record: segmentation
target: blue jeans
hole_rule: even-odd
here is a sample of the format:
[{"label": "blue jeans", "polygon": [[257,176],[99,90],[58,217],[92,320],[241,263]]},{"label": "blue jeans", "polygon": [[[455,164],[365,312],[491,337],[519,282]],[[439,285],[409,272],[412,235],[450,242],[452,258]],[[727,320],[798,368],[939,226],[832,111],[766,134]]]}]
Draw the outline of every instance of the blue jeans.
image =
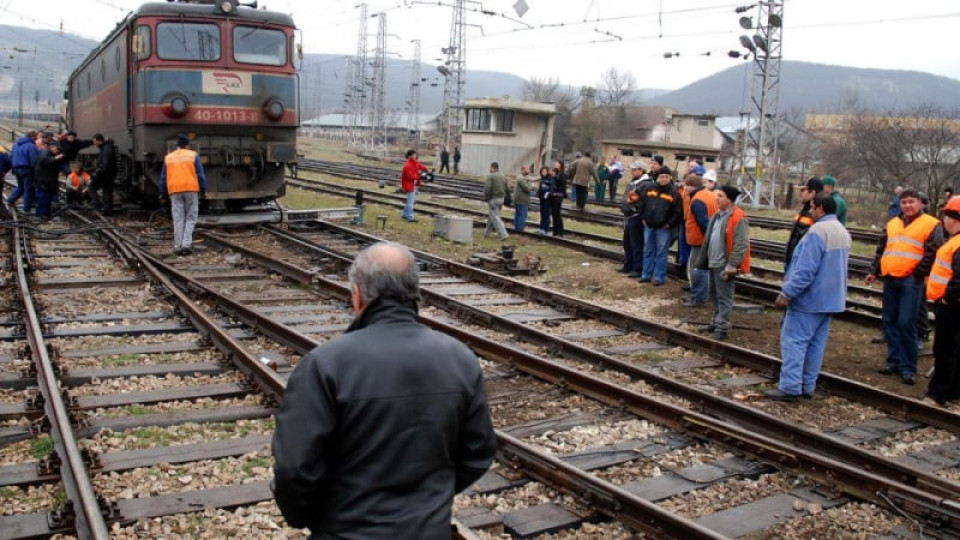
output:
[{"label": "blue jeans", "polygon": [[677,259],[677,264],[681,266],[686,266],[690,257],[691,247],[686,241],[685,234],[685,227],[682,223],[679,228]]},{"label": "blue jeans", "polygon": [[[27,200],[27,193],[31,191],[32,185],[32,169],[28,167],[18,167],[14,169],[14,173],[17,179],[17,186],[6,199],[8,204],[14,204],[22,195]],[[30,195],[30,199],[32,202],[32,195]]]},{"label": "blue jeans", "polygon": [[787,308],[781,326],[781,352],[782,364],[780,372],[779,389],[786,395],[812,395],[815,391],[817,379],[821,369],[828,338],[831,314],[827,313],[806,313]]},{"label": "blue jeans", "polygon": [[688,277],[690,284],[690,298],[691,302],[700,303],[705,303],[709,298],[709,284],[710,272],[706,270],[696,268],[696,262],[699,257],[702,246],[690,246],[690,253],[687,264],[688,272]]},{"label": "blue jeans", "polygon": [[519,232],[521,232],[525,229],[527,220],[528,212],[528,204],[516,204],[514,214],[514,229]]},{"label": "blue jeans", "polygon": [[543,234],[547,234],[549,232],[551,224],[551,199],[543,199],[541,194],[539,204],[540,219],[539,229]]},{"label": "blue jeans", "polygon": [[919,309],[924,293],[924,281],[911,276],[903,278],[884,277],[882,317],[884,333],[888,348],[887,366],[896,370],[902,375],[915,375],[917,371],[918,356],[917,341],[917,321]]},{"label": "blue jeans", "polygon": [[36,217],[51,217],[51,212],[50,208],[55,192],[50,192],[40,189],[36,190]]},{"label": "blue jeans", "polygon": [[416,195],[416,190],[408,192],[406,198],[406,203],[402,213],[402,218],[408,220],[413,220],[415,216],[414,215],[414,206]]},{"label": "blue jeans", "polygon": [[644,267],[644,237],[645,235],[643,223],[639,216],[634,216],[626,220],[624,228],[623,240],[624,256],[624,263],[623,268],[629,271],[633,271],[641,274]]},{"label": "blue jeans", "polygon": [[642,279],[649,279],[652,277],[654,282],[659,283],[665,282],[669,248],[671,241],[671,230],[668,228],[655,228],[645,227],[643,266],[643,270]]}]

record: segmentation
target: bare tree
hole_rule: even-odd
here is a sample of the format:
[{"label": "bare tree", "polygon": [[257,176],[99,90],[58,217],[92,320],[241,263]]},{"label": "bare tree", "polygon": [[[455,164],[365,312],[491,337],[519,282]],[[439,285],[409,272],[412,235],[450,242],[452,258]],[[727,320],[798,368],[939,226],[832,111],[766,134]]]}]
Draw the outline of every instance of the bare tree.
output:
[{"label": "bare tree", "polygon": [[956,185],[960,176],[960,111],[947,111],[928,105],[922,105],[903,113],[890,113],[883,116],[871,115],[861,112],[850,117],[843,131],[845,136],[836,139],[824,153],[825,161],[828,167],[846,167],[867,180],[869,187],[891,194],[897,185],[909,185],[928,194],[932,204],[936,205],[944,187]]},{"label": "bare tree", "polygon": [[634,95],[637,89],[637,81],[631,71],[621,72],[615,67],[610,67],[602,76],[601,82],[599,86],[599,104],[610,107],[623,108],[636,102]]},{"label": "bare tree", "polygon": [[574,112],[578,105],[576,92],[568,86],[564,86],[555,78],[547,78],[543,79],[534,77],[525,81],[522,96],[525,101],[546,102],[551,102],[556,105],[557,113],[554,129],[554,145],[562,151],[572,149],[574,142],[574,135],[572,127]]}]

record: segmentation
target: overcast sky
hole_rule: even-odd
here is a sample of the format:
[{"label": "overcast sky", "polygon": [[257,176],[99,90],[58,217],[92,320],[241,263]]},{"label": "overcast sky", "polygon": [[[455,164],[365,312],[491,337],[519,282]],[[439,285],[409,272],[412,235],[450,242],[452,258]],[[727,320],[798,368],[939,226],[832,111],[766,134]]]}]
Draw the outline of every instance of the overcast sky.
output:
[{"label": "overcast sky", "polygon": [[[751,4],[710,0],[523,0],[529,8],[521,18],[513,8],[517,0],[489,0],[467,3],[467,69],[507,71],[524,77],[557,77],[567,85],[596,85],[610,66],[633,72],[640,88],[674,89],[743,61],[730,59],[726,51],[739,49],[739,35],[750,32],[739,27],[735,6]],[[957,29],[960,25],[960,2],[953,0],[785,0],[783,32],[783,59],[861,67],[924,71],[960,80],[960,48],[957,44]],[[136,0],[58,0],[38,9],[39,0],[0,0],[0,24],[63,30],[100,41],[130,11],[143,3]],[[412,39],[422,39],[422,60],[437,65],[450,36],[451,0],[387,0],[367,0],[369,13],[386,13],[389,50],[407,60],[413,57]],[[302,32],[306,53],[355,53],[357,45],[360,0],[260,0],[260,6],[292,14]],[[369,50],[374,49],[378,20],[368,18]],[[663,58],[667,52],[680,55]]]}]

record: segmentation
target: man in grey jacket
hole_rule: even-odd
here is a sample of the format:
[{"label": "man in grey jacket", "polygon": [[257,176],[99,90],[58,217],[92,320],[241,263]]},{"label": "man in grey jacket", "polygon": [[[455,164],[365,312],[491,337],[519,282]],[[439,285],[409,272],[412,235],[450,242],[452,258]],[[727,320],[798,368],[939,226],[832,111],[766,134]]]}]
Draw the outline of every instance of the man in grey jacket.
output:
[{"label": "man in grey jacket", "polygon": [[291,527],[310,527],[312,540],[406,539],[449,540],[453,496],[478,479],[492,463],[497,444],[486,400],[484,380],[476,356],[460,341],[425,327],[417,318],[419,287],[417,263],[408,249],[397,243],[378,243],[359,253],[349,272],[352,306],[357,316],[345,334],[323,344],[304,357],[291,376],[277,418],[272,448],[274,457],[274,492],[278,506]]},{"label": "man in grey jacket", "polygon": [[717,192],[717,200],[718,212],[710,219],[696,266],[700,269],[709,270],[709,293],[714,306],[713,320],[702,332],[712,334],[713,339],[724,340],[728,337],[735,289],[735,277],[739,272],[750,273],[749,224],[743,210],[734,204],[740,191],[732,186],[723,186]]},{"label": "man in grey jacket", "polygon": [[490,172],[485,179],[484,192],[484,200],[488,206],[488,222],[484,233],[484,237],[489,237],[492,229],[495,229],[501,241],[505,240],[509,237],[500,215],[509,186],[504,175],[499,172],[499,166],[497,162],[490,163]]}]

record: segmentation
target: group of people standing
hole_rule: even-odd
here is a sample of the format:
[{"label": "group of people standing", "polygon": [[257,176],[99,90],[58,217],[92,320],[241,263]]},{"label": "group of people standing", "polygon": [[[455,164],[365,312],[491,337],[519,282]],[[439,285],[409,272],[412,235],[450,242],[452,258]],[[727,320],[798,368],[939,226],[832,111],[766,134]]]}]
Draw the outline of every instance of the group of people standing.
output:
[{"label": "group of people standing", "polygon": [[[78,139],[76,131],[68,131],[58,136],[50,131],[31,131],[17,139],[10,152],[10,166],[17,179],[17,187],[6,197],[6,202],[11,205],[23,198],[21,210],[27,214],[35,209],[35,217],[45,220],[51,217],[53,204],[59,200],[59,179],[62,174],[66,179],[67,205],[81,204],[87,200],[98,206],[108,215],[113,212],[113,187],[117,172],[115,148],[112,141],[97,133],[89,140]],[[92,173],[87,173],[78,161],[79,151],[90,146],[96,146],[99,150]]]}]

